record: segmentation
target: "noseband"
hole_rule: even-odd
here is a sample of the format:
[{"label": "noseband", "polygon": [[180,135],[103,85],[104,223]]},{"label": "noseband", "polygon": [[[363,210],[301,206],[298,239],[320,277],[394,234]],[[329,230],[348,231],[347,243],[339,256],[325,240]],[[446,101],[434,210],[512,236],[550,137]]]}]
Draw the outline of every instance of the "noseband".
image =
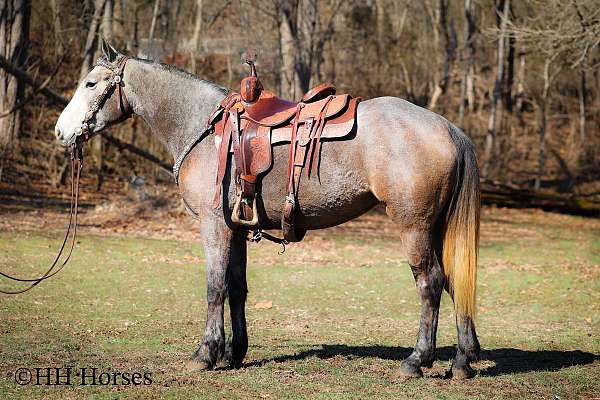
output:
[{"label": "noseband", "polygon": [[131,111],[130,105],[126,98],[122,89],[123,81],[123,72],[129,57],[124,55],[120,55],[115,62],[111,63],[104,58],[98,58],[94,66],[101,66],[108,69],[112,72],[108,80],[108,84],[100,95],[90,103],[90,107],[83,119],[81,126],[75,129],[75,142],[78,137],[82,137],[85,143],[91,137],[90,122],[101,108],[105,102],[110,96],[116,87],[118,99],[118,108],[121,113],[123,118],[127,116]]},{"label": "noseband", "polygon": [[[0,276],[13,281],[30,283],[27,287],[23,289],[12,291],[0,289],[1,294],[19,294],[29,291],[43,281],[55,275],[61,271],[70,259],[76,240],[80,178],[83,165],[83,155],[82,146],[90,137],[90,123],[112,92],[116,88],[118,99],[118,107],[124,119],[132,111],[122,89],[123,73],[128,57],[122,55],[113,63],[109,63],[105,58],[100,58],[96,61],[95,66],[103,66],[112,72],[108,84],[104,90],[91,104],[80,127],[75,130],[75,139],[70,146],[71,188],[70,213],[68,227],[60,249],[52,264],[41,277],[28,279],[16,277],[0,271]],[[71,242],[68,254],[61,263],[60,260],[71,232],[73,227]],[[78,140],[81,136],[82,140]]]}]

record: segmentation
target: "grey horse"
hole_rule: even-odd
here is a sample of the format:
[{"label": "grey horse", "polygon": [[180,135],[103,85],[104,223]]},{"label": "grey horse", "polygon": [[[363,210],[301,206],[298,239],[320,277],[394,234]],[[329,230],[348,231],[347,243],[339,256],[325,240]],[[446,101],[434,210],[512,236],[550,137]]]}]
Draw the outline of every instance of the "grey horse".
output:
[{"label": "grey horse", "polygon": [[[411,355],[400,363],[400,373],[412,377],[422,376],[422,367],[431,367],[435,359],[436,336],[440,299],[444,287],[454,299],[458,337],[457,351],[450,372],[456,378],[472,377],[474,372],[469,363],[478,358],[480,349],[474,324],[480,200],[479,174],[473,146],[468,137],[443,117],[399,98],[383,97],[363,101],[358,106],[355,133],[351,139],[323,142],[318,179],[306,179],[301,182],[298,198],[300,208],[296,222],[299,228],[309,230],[328,228],[356,218],[380,203],[399,229],[422,305],[419,331],[416,345]],[[215,209],[212,204],[217,166],[217,154],[214,135],[208,134],[198,140],[214,107],[228,92],[224,88],[167,65],[131,58],[125,65],[120,86],[128,104],[124,109],[117,91],[110,93],[86,126],[91,136],[133,114],[141,117],[177,161],[192,143],[196,143],[183,160],[179,176],[179,191],[189,212],[200,221],[202,242],[206,258],[208,312],[203,341],[192,357],[192,363],[199,369],[211,369],[222,359],[235,368],[241,367],[248,348],[245,309],[247,290],[247,242],[231,224],[230,216],[235,198],[235,184],[231,178],[231,161],[225,178],[222,207]],[[123,56],[104,42],[102,59],[80,83],[73,97],[58,119],[55,130],[56,137],[64,146],[73,143],[81,131],[82,122],[98,96],[110,83],[113,73],[109,66]],[[273,148],[273,168],[263,179],[259,214],[264,229],[277,229],[280,225],[289,151],[286,144]],[[224,303],[227,298],[230,306],[231,332],[227,341],[224,330]]]}]

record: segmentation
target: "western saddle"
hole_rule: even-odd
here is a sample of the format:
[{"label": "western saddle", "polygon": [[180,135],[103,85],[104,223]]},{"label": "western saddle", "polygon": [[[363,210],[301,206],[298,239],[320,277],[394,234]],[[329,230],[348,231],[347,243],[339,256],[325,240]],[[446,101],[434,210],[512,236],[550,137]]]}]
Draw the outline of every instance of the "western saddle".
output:
[{"label": "western saddle", "polygon": [[272,92],[264,89],[257,75],[253,60],[244,60],[250,67],[250,75],[242,79],[240,93],[233,92],[227,95],[208,121],[214,128],[214,132],[220,139],[218,146],[218,167],[213,205],[217,209],[221,204],[221,193],[229,155],[232,151],[235,167],[236,197],[231,217],[232,223],[255,233],[254,237],[260,239],[262,234],[257,206],[257,198],[260,194],[260,179],[272,166],[272,146],[289,142],[290,146],[286,188],[286,197],[283,205],[282,222],[283,243],[300,241],[306,232],[295,227],[294,218],[298,208],[298,193],[301,174],[305,169],[307,179],[317,172],[322,138],[341,138],[351,133],[354,129],[357,105],[361,98],[354,98],[347,94],[336,95],[336,88],[330,83],[321,84],[307,92],[299,103],[279,98]]}]

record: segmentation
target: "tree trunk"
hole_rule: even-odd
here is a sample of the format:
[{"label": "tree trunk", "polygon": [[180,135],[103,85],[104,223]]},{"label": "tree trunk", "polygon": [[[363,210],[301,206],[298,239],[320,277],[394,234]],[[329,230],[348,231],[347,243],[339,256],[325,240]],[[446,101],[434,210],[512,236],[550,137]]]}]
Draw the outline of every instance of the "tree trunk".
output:
[{"label": "tree trunk", "polygon": [[[200,46],[201,33],[202,29],[203,15],[203,0],[196,0],[196,17],[194,26],[194,30],[192,40],[192,50],[191,59],[192,69],[193,73],[197,73],[196,66],[196,60]],[[228,56],[228,58],[228,64],[230,61]]]},{"label": "tree trunk", "polygon": [[282,62],[280,71],[281,91],[281,96],[294,100],[301,90],[296,85],[296,76],[295,69],[297,57],[297,51],[296,47],[298,40],[297,24],[296,24],[298,9],[298,1],[294,0],[288,0],[281,3],[279,10],[279,29],[280,49]]},{"label": "tree trunk", "polygon": [[525,79],[526,53],[524,48],[521,48],[519,52],[519,65],[517,77],[518,83],[517,82],[516,101],[516,108],[519,113],[523,111],[523,102],[525,94],[525,89],[524,85]]},{"label": "tree trunk", "polygon": [[541,187],[541,183],[545,170],[545,147],[548,118],[547,111],[549,90],[551,81],[550,74],[551,58],[547,58],[545,61],[543,75],[544,83],[540,105],[540,125],[538,133],[539,137],[539,145],[538,168],[537,175],[534,184],[534,189],[538,191]]},{"label": "tree trunk", "polygon": [[317,36],[318,12],[319,0],[303,0],[299,3],[297,19],[298,34],[296,47],[297,49],[297,56],[295,69],[296,77],[296,97],[300,97],[309,90],[312,74],[316,69],[317,59],[322,56],[318,53],[319,44],[322,43]]},{"label": "tree trunk", "polygon": [[62,28],[60,11],[59,0],[51,0],[50,3],[52,11],[53,24],[54,28],[54,37],[56,48],[58,54],[63,54],[64,50],[63,38],[62,33]]},{"label": "tree trunk", "polygon": [[[492,159],[495,155],[497,128],[498,105],[502,92],[502,86],[504,79],[504,59],[506,32],[510,4],[510,0],[502,0],[500,4],[495,5],[497,13],[500,13],[500,31],[498,41],[496,61],[497,59],[497,69],[496,78],[491,99],[490,112],[484,150],[484,165],[482,169],[482,174],[485,178],[488,175]],[[499,10],[502,6],[502,11]]]},{"label": "tree trunk", "polygon": [[157,19],[159,14],[160,0],[155,0],[154,8],[153,11],[153,15],[151,21],[148,37],[148,44],[149,48],[153,48],[153,41],[155,33]]},{"label": "tree trunk", "polygon": [[83,62],[81,67],[79,80],[81,80],[88,74],[92,67],[94,60],[97,47],[97,34],[100,26],[101,18],[103,15],[105,4],[107,0],[96,0],[94,4],[94,12],[88,32],[83,57]]},{"label": "tree trunk", "polygon": [[451,70],[454,59],[457,43],[456,34],[453,22],[448,23],[448,8],[449,4],[448,0],[439,0],[439,5],[435,14],[436,26],[433,28],[439,31],[438,39],[440,35],[444,38],[443,49],[439,48],[439,52],[444,52],[444,57],[440,67],[441,71],[436,74],[434,86],[434,91],[430,99],[428,109],[436,109],[440,97],[445,94],[449,85]]},{"label": "tree trunk", "polygon": [[[20,67],[24,66],[27,58],[27,52],[29,41],[29,26],[31,11],[31,2],[27,0],[0,0],[0,54],[15,66]],[[21,110],[16,110],[9,115],[0,119],[0,180],[5,160],[13,148],[21,127]],[[1,69],[0,74],[0,115],[11,110],[23,99],[25,86],[16,77]]]},{"label": "tree trunk", "polygon": [[473,105],[470,104],[472,96],[468,96],[468,90],[473,88],[472,82],[469,86],[469,81],[472,81],[473,77],[473,72],[475,57],[475,47],[474,36],[476,28],[475,16],[473,10],[473,0],[465,0],[464,5],[464,15],[465,19],[464,28],[464,38],[463,61],[464,69],[461,84],[461,89],[459,109],[459,119],[458,123],[461,128],[464,124],[465,107],[468,103],[471,107]]},{"label": "tree trunk", "polygon": [[587,97],[586,70],[582,67],[580,71],[580,77],[579,100],[579,124],[580,142],[583,148],[585,146],[586,132],[586,103]]},{"label": "tree trunk", "polygon": [[385,38],[386,28],[385,24],[386,14],[386,7],[385,0],[376,0],[377,41],[377,58],[380,62],[375,63],[376,73],[376,81],[379,90],[384,89],[386,79],[384,71],[387,64],[386,59],[386,43]]},{"label": "tree trunk", "polygon": [[514,80],[514,70],[515,48],[515,37],[508,37],[508,49],[506,66],[507,70],[505,84],[503,90],[504,103],[504,107],[508,113],[512,113],[513,107],[513,100],[512,91]]},{"label": "tree trunk", "polygon": [[101,28],[102,34],[104,38],[110,43],[112,43],[113,37],[114,4],[114,0],[105,0],[106,2],[104,7],[104,11]]}]

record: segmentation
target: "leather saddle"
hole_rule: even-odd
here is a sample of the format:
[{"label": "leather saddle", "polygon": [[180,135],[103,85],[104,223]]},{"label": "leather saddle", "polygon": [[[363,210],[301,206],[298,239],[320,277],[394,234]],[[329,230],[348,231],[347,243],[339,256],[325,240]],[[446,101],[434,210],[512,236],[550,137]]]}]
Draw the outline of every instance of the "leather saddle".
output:
[{"label": "leather saddle", "polygon": [[221,204],[221,193],[229,156],[232,152],[235,165],[236,198],[231,218],[234,224],[255,231],[255,238],[261,232],[256,200],[260,193],[260,179],[272,166],[272,146],[280,144],[290,143],[286,188],[286,197],[283,205],[282,222],[283,243],[299,241],[305,236],[305,231],[295,228],[294,218],[298,208],[297,194],[303,170],[307,178],[318,172],[318,162],[322,139],[346,137],[354,130],[357,106],[361,98],[354,98],[347,94],[336,95],[336,87],[329,83],[319,85],[307,92],[299,103],[280,98],[270,91],[264,90],[258,77],[253,61],[245,60],[250,67],[250,75],[242,79],[240,93],[231,93],[221,102],[209,121],[220,140],[218,147],[218,165],[215,194],[213,204],[217,209]]}]

